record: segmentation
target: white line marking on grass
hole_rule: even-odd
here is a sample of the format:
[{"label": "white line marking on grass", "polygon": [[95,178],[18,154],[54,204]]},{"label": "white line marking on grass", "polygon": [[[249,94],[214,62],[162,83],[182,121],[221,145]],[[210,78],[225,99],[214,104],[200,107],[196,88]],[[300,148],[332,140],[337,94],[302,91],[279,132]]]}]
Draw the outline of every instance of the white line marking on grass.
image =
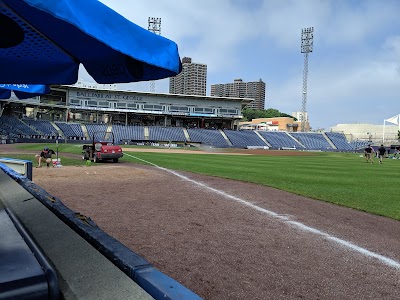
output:
[{"label": "white line marking on grass", "polygon": [[124,153],[128,156],[146,163],[155,167],[162,170],[172,174],[184,180],[204,188],[215,193],[236,201],[242,204],[273,217],[284,222],[304,231],[312,233],[323,237],[334,242],[370,258],[374,258],[380,261],[386,265],[392,267],[396,269],[400,269],[400,262],[368,250],[352,243],[336,237],[312,227],[306,225],[297,221],[292,221],[288,215],[282,215],[258,206],[250,202],[235,196],[229,194],[211,187],[205,184],[191,179],[172,170],[161,167],[155,164],[132,155]]}]

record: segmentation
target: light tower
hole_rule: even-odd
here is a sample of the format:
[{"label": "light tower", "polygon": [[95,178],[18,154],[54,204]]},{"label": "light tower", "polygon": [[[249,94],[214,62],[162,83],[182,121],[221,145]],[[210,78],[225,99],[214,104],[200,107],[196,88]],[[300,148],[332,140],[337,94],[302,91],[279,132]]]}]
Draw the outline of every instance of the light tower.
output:
[{"label": "light tower", "polygon": [[306,107],[307,103],[307,90],[308,68],[308,54],[313,51],[313,36],[314,28],[312,27],[302,29],[301,38],[301,53],[304,53],[304,60],[303,81],[302,100],[301,123],[301,131],[304,132],[306,131],[307,111]]},{"label": "light tower", "polygon": [[[161,35],[161,18],[148,17],[148,30],[156,34]],[[150,81],[150,92],[155,92],[155,81],[153,80],[154,81]]]}]

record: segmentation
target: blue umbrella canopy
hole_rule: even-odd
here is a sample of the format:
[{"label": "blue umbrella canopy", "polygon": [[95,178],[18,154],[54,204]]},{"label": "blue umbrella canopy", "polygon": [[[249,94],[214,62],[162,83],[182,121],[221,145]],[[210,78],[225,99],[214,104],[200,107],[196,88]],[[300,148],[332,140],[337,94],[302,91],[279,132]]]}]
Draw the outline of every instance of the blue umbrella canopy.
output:
[{"label": "blue umbrella canopy", "polygon": [[11,91],[13,91],[16,96],[20,99],[25,99],[33,97],[40,95],[46,94],[50,92],[50,88],[48,86],[44,85],[19,84],[0,84],[0,99],[9,99],[11,96]]},{"label": "blue umbrella canopy", "polygon": [[32,84],[72,84],[77,81],[79,66],[81,63],[97,83],[122,83],[161,79],[177,75],[181,70],[181,63],[176,43],[168,39],[153,33],[131,22],[97,0],[0,0],[0,70],[0,82],[15,84],[30,82]]}]

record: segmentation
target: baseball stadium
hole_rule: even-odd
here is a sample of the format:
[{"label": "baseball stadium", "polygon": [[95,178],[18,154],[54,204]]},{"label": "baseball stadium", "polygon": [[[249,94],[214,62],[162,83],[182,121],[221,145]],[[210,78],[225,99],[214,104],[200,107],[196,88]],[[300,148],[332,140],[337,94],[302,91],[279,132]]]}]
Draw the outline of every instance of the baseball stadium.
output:
[{"label": "baseball stadium", "polygon": [[101,139],[108,139],[107,132],[112,133],[116,144],[131,145],[149,145],[153,146],[171,144],[172,147],[197,147],[255,149],[286,149],[310,151],[352,151],[361,149],[369,143],[369,139],[354,139],[350,141],[344,132],[301,132],[297,130],[299,123],[290,118],[279,118],[265,119],[261,125],[251,126],[254,122],[241,123],[241,110],[253,100],[244,98],[231,98],[161,94],[110,90],[69,86],[57,86],[52,88],[49,94],[21,100],[15,97],[1,102],[0,132],[3,143],[26,142],[47,142],[47,140],[58,140],[62,143],[74,143],[92,139],[94,132],[103,132]]},{"label": "baseball stadium", "polygon": [[[183,95],[118,90],[114,84],[157,80],[177,76],[183,69],[176,42],[134,24],[97,0],[0,0],[0,22],[5,29],[0,44],[0,299],[97,300],[123,299],[145,300],[342,299],[397,299],[400,291],[400,242],[399,161],[398,128],[384,123],[400,124],[399,115],[385,120],[382,128],[373,128],[366,124],[357,132],[344,124],[328,131],[321,132],[298,130],[300,123],[293,118],[279,117],[243,122],[243,110],[253,99],[247,98]],[[97,84],[89,85],[77,83],[79,70],[82,65]],[[307,37],[302,45],[302,54],[312,52],[312,27],[304,31]],[[302,129],[310,128],[303,118]],[[303,103],[308,93],[303,89]]]},{"label": "baseball stadium", "polygon": [[[15,98],[2,101],[2,114],[0,118],[2,175],[0,199],[9,205],[24,225],[43,256],[47,257],[57,282],[55,296],[86,298],[82,293],[94,292],[86,286],[99,281],[108,281],[95,297],[109,299],[111,293],[117,293],[116,299],[182,299],[280,299],[291,299],[300,296],[312,299],[319,297],[349,299],[364,298],[366,291],[376,299],[387,293],[393,296],[397,291],[397,278],[400,265],[398,241],[400,213],[396,172],[398,165],[394,151],[388,152],[382,165],[377,158],[373,164],[366,163],[361,150],[371,141],[365,140],[349,141],[343,132],[296,132],[295,122],[286,122],[285,130],[268,130],[258,127],[240,130],[241,110],[250,99],[199,97],[97,89],[72,86],[57,86],[49,94],[22,100]],[[117,160],[98,159],[97,154],[85,157],[85,148],[94,143],[119,146],[124,154]],[[49,167],[36,168],[36,156],[45,147],[55,151]],[[15,173],[15,162],[25,162],[31,168],[30,172]],[[76,284],[75,278],[85,272],[90,272],[91,278]],[[104,107],[106,98],[118,99],[125,104],[120,109],[117,99],[108,108]],[[135,287],[126,281],[125,274],[134,274]],[[65,261],[80,268],[79,273],[64,266]],[[188,114],[172,112],[171,107],[179,107]],[[282,126],[282,122],[271,121],[269,127]],[[25,199],[37,199],[36,203],[27,204]],[[198,114],[195,107],[201,107],[204,114]],[[77,246],[69,250],[72,239]],[[162,111],[145,111],[149,107]],[[36,219],[44,223],[37,228]],[[121,286],[113,284],[115,276]],[[137,109],[127,109],[135,104]]]}]

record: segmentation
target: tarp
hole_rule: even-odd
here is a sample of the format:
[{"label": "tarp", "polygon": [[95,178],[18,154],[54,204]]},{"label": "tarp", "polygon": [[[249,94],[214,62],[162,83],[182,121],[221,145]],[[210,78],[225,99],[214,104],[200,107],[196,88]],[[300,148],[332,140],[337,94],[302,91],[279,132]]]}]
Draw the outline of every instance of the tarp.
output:
[{"label": "tarp", "polygon": [[77,81],[79,67],[81,63],[96,82],[105,84],[114,83],[124,83],[160,79],[177,75],[181,70],[181,63],[176,43],[166,38],[151,32],[133,23],[97,0],[0,0],[0,82],[14,84],[73,84]]},{"label": "tarp", "polygon": [[20,99],[25,99],[48,93],[50,92],[50,88],[48,86],[44,85],[40,85],[20,84],[0,84],[0,99],[9,99],[11,96],[11,92],[13,91],[17,98]]}]

